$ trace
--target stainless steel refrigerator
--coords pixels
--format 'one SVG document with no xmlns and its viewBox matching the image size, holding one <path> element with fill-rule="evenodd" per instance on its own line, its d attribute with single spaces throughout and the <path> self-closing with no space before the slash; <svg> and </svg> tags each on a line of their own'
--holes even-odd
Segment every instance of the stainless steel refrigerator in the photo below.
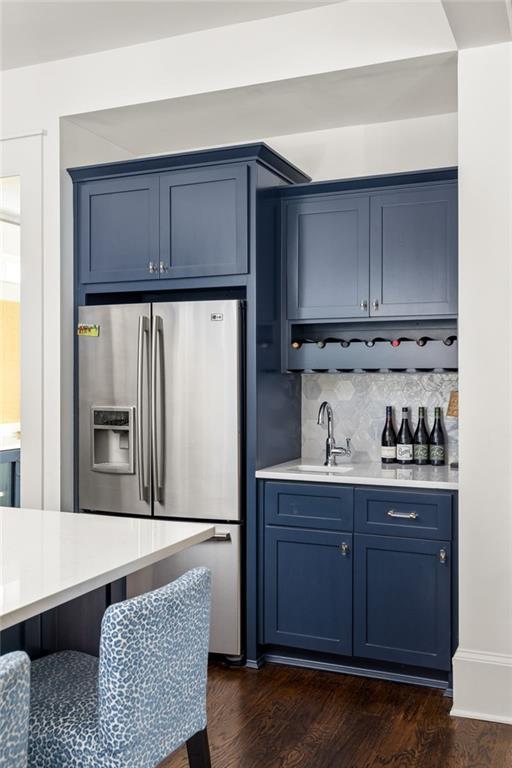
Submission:
<svg viewBox="0 0 512 768">
<path fill-rule="evenodd" d="M 216 523 L 216 539 L 198 545 L 129 580 L 127 591 L 131 594 L 166 583 L 197 563 L 211 567 L 213 575 L 211 651 L 231 656 L 241 655 L 240 625 L 241 601 L 241 423 L 242 419 L 241 304 L 237 301 L 204 301 L 79 307 L 78 330 L 78 454 L 78 507 L 87 511 L 211 521 Z"/>
</svg>

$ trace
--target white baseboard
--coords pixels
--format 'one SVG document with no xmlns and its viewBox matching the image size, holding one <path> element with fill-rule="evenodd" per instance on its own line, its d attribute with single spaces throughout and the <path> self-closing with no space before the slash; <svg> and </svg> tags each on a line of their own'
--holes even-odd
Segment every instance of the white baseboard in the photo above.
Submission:
<svg viewBox="0 0 512 768">
<path fill-rule="evenodd" d="M 456 653 L 453 660 L 454 680 L 454 703 L 450 715 L 455 716 L 508 724 L 512 725 L 512 655 L 488 653 L 460 648 Z"/>
</svg>

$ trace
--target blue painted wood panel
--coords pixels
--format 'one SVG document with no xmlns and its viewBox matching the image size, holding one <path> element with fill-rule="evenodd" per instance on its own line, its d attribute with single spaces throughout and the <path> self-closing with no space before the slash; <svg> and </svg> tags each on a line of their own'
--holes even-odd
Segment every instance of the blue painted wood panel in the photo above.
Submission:
<svg viewBox="0 0 512 768">
<path fill-rule="evenodd" d="M 80 279 L 82 283 L 119 282 L 158 279 L 158 271 L 150 273 L 149 262 L 158 265 L 159 257 L 158 178 L 153 175 L 134 176 L 83 183 L 78 186 L 78 235 L 77 239 Z"/>
<path fill-rule="evenodd" d="M 216 166 L 160 174 L 160 250 L 163 267 L 162 278 L 178 278 L 200 276 L 241 274 L 248 272 L 248 167 L 242 164 L 229 164 L 225 166 Z"/>
<path fill-rule="evenodd" d="M 289 319 L 342 318 L 368 317 L 369 275 L 369 195 L 340 195 L 316 198 L 306 198 L 285 203 L 286 217 L 287 310 Z"/>
<path fill-rule="evenodd" d="M 0 450 L 0 506 L 15 507 L 20 507 L 20 449 Z"/>
<path fill-rule="evenodd" d="M 268 482 L 265 485 L 265 519 L 267 524 L 329 530 L 340 530 L 353 531 L 353 522 L 354 490 L 351 486 L 336 486 L 324 484 L 307 484 Z"/>
<path fill-rule="evenodd" d="M 364 533 L 444 540 L 451 540 L 452 518 L 452 495 L 425 490 L 410 491 L 397 488 L 379 489 L 355 488 L 355 530 Z"/>
<path fill-rule="evenodd" d="M 449 542 L 432 541 L 356 534 L 354 562 L 354 656 L 445 670 L 450 670 L 451 654 L 450 610 L 451 606 L 451 550 Z M 446 552 L 446 560 L 442 562 L 442 551 Z"/>
<path fill-rule="evenodd" d="M 352 653 L 352 534 L 305 530 L 267 526 L 265 533 L 265 624 L 264 637 L 266 643 L 325 652 L 348 655 Z M 340 549 L 345 543 L 349 550 L 344 556 Z"/>
<path fill-rule="evenodd" d="M 455 181 L 423 187 L 389 191 L 371 196 L 371 246 L 371 278 L 370 282 L 371 314 L 377 317 L 386 316 L 408 316 L 455 315 L 457 311 L 457 264 L 458 256 L 457 233 L 457 185 Z"/>
</svg>

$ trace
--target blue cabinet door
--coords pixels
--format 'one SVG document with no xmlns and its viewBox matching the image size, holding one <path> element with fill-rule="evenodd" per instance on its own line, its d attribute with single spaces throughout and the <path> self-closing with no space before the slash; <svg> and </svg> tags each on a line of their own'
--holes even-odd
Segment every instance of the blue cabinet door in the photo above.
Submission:
<svg viewBox="0 0 512 768">
<path fill-rule="evenodd" d="M 369 195 L 339 195 L 319 198 L 306 198 L 286 203 L 287 305 L 289 319 L 355 318 L 368 316 L 369 276 Z"/>
<path fill-rule="evenodd" d="M 161 278 L 167 278 L 239 274 L 248 272 L 248 169 L 245 164 L 228 165 L 165 173 L 160 176 L 160 259 L 162 263 Z"/>
<path fill-rule="evenodd" d="M 78 248 L 81 283 L 112 282 L 153 279 L 158 278 L 159 245 L 158 230 L 159 225 L 158 202 L 158 177 L 150 174 L 87 182 L 78 185 L 78 205 L 77 214 Z"/>
<path fill-rule="evenodd" d="M 265 600 L 264 637 L 266 643 L 345 655 L 350 655 L 352 651 L 352 535 L 330 531 L 315 531 L 268 526 L 265 531 L 265 562 L 264 583 Z"/>
<path fill-rule="evenodd" d="M 371 255 L 370 306 L 371 316 L 416 316 L 455 315 L 457 311 L 457 263 L 458 257 L 457 234 L 457 186 L 456 181 L 424 187 L 384 192 L 371 196 Z"/>
<path fill-rule="evenodd" d="M 354 561 L 354 656 L 444 670 L 450 670 L 451 646 L 450 610 L 451 606 L 451 561 L 450 543 L 445 542 L 356 534 Z"/>
</svg>

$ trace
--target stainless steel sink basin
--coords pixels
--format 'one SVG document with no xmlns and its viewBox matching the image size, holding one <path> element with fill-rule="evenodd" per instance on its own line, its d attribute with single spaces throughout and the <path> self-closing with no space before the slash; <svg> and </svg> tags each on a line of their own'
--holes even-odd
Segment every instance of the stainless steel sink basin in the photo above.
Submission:
<svg viewBox="0 0 512 768">
<path fill-rule="evenodd" d="M 327 473 L 331 473 L 342 474 L 351 471 L 354 467 L 351 465 L 347 465 L 329 466 L 319 465 L 299 464 L 293 467 L 290 467 L 290 470 L 295 471 L 310 472 Z"/>
</svg>

